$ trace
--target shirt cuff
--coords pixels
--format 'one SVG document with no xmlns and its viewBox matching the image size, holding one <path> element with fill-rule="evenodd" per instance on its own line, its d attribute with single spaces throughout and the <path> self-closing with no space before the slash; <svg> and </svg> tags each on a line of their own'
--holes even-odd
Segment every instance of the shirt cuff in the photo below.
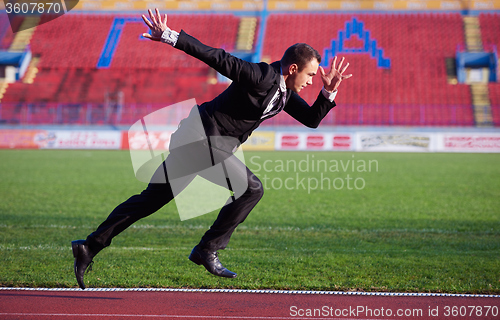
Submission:
<svg viewBox="0 0 500 320">
<path fill-rule="evenodd" d="M 176 44 L 179 36 L 179 33 L 175 31 L 168 28 L 163 32 L 163 33 L 161 37 L 161 42 L 166 43 L 170 45 L 175 47 Z"/>
<path fill-rule="evenodd" d="M 323 86 L 322 91 L 323 96 L 331 102 L 333 102 L 338 92 L 338 90 L 332 91 L 334 92 L 328 92 Z"/>
</svg>

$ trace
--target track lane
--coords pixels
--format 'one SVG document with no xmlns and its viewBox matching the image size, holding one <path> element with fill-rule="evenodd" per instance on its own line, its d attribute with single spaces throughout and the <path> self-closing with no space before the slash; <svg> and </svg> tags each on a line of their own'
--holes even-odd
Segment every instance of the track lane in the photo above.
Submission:
<svg viewBox="0 0 500 320">
<path fill-rule="evenodd" d="M 396 319 L 500 319 L 500 296 L 492 296 L 423 294 L 358 293 L 295 291 L 204 290 L 140 289 L 93 289 L 84 291 L 77 289 L 20 289 L 0 288 L 0 319 L 53 320 L 82 319 L 182 319 L 186 320 L 213 319 L 264 319 Z M 490 306 L 488 316 L 486 312 L 486 306 Z M 481 305 L 481 314 L 479 317 L 479 307 Z M 466 316 L 459 316 L 465 312 Z"/>
</svg>

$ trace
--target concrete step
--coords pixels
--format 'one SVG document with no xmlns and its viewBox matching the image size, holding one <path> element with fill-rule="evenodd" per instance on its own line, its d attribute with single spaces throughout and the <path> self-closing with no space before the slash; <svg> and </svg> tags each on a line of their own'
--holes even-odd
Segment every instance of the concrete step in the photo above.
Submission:
<svg viewBox="0 0 500 320">
<path fill-rule="evenodd" d="M 237 38 L 236 45 L 236 49 L 240 51 L 251 51 L 253 47 L 257 23 L 257 18 L 253 17 L 243 17 L 240 21 Z"/>
<path fill-rule="evenodd" d="M 16 34 L 14 39 L 9 49 L 9 51 L 19 52 L 23 52 L 26 48 L 26 46 L 30 43 L 31 39 L 36 27 L 40 21 L 40 17 L 28 17 L 24 19 L 24 20 L 21 26 L 20 31 Z"/>
</svg>

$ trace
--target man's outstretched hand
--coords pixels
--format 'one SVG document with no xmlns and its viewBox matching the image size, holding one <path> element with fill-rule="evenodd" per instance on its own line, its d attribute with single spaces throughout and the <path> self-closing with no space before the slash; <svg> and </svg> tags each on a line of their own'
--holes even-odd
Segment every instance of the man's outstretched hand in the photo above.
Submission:
<svg viewBox="0 0 500 320">
<path fill-rule="evenodd" d="M 337 56 L 336 55 L 332 61 L 332 64 L 329 72 L 327 74 L 321 65 L 320 68 L 319 66 L 322 81 L 324 86 L 327 91 L 331 92 L 336 91 L 342 81 L 351 77 L 352 77 L 352 74 L 344 75 L 344 73 L 349 65 L 348 62 L 343 69 L 341 69 L 344 61 L 344 56 L 341 60 L 338 66 L 336 67 Z"/>
<path fill-rule="evenodd" d="M 151 40 L 156 41 L 160 41 L 163 33 L 167 28 L 167 14 L 164 15 L 163 21 L 159 11 L 156 7 L 156 17 L 150 9 L 148 10 L 151 21 L 149 21 L 145 15 L 142 15 L 143 20 L 150 29 L 152 34 L 147 33 L 143 33 L 142 36 Z"/>
</svg>

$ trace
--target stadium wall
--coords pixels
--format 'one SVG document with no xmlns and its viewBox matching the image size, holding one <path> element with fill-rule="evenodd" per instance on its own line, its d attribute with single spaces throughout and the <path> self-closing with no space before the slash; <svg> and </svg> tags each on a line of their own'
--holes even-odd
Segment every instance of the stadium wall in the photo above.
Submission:
<svg viewBox="0 0 500 320">
<path fill-rule="evenodd" d="M 430 131 L 414 129 L 408 130 L 399 130 L 389 127 L 382 130 L 378 127 L 372 131 L 368 130 L 350 131 L 350 129 L 331 132 L 302 130 L 289 127 L 284 127 L 275 131 L 260 130 L 255 132 L 242 147 L 244 151 L 322 151 L 397 152 L 473 152 L 500 153 L 500 133 L 492 131 L 478 131 L 470 130 L 465 132 L 439 131 Z M 131 132 L 127 130 L 101 130 L 91 129 L 87 130 L 45 129 L 0 129 L 0 149 L 94 149 L 123 150 L 168 150 L 171 135 L 176 128 L 171 127 L 166 130 L 149 131 L 147 136 L 142 132 Z"/>
</svg>

